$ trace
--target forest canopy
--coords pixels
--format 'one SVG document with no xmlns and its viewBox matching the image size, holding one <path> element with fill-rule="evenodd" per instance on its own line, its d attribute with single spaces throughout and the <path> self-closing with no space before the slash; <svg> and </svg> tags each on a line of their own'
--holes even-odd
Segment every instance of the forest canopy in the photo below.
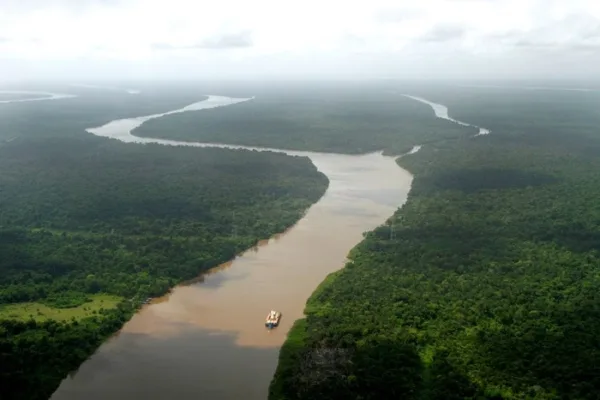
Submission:
<svg viewBox="0 0 600 400">
<path fill-rule="evenodd" d="M 410 86 L 388 83 L 347 89 L 281 88 L 248 94 L 249 88 L 220 93 L 257 99 L 225 108 L 174 115 L 150 121 L 133 133 L 142 136 L 348 153 L 382 150 L 390 154 L 403 154 L 414 145 L 424 145 L 418 153 L 399 158 L 399 164 L 416 175 L 408 202 L 352 250 L 347 266 L 324 281 L 307 303 L 306 318 L 297 321 L 280 353 L 280 362 L 270 389 L 270 399 L 595 399 L 600 391 L 600 256 L 600 139 L 597 92 L 546 92 L 529 90 Z M 8 398 L 46 398 L 65 374 L 83 361 L 109 335 L 118 329 L 146 297 L 155 295 L 294 223 L 324 191 L 328 181 L 304 158 L 292 158 L 277 154 L 128 145 L 87 135 L 83 129 L 114 119 L 176 109 L 201 99 L 191 91 L 156 96 L 151 92 L 138 98 L 109 95 L 52 102 L 32 102 L 28 115 L 14 103 L 0 109 L 0 383 Z M 448 106 L 452 117 L 491 129 L 492 135 L 473 137 L 477 130 L 435 118 L 431 107 L 400 96 L 400 92 L 416 95 Z"/>
<path fill-rule="evenodd" d="M 27 135 L 0 146 L 0 357 L 0 383 L 3 399 L 46 399 L 65 376 L 87 358 L 106 337 L 118 329 L 147 297 L 161 295 L 176 284 L 195 277 L 204 270 L 229 260 L 238 253 L 294 224 L 311 204 L 322 196 L 329 182 L 307 158 L 240 150 L 181 148 L 153 145 L 124 144 L 117 141 L 83 135 L 79 137 L 40 138 Z"/>
<path fill-rule="evenodd" d="M 284 94 L 280 93 L 268 93 L 252 100 L 208 112 L 194 112 L 152 120 L 133 131 L 136 136 L 190 141 L 213 142 L 288 149 L 357 154 L 383 150 L 390 154 L 403 154 L 416 145 L 442 140 L 461 138 L 476 133 L 476 129 L 447 123 L 433 117 L 433 111 L 414 101 L 386 91 L 361 90 L 357 88 L 352 90 Z"/>
<path fill-rule="evenodd" d="M 365 240 L 353 249 L 345 269 L 333 274 L 315 291 L 306 306 L 306 319 L 297 322 L 280 354 L 280 362 L 269 392 L 272 399 L 596 399 L 600 388 L 600 296 L 600 207 L 597 200 L 600 196 L 600 120 L 595 109 L 599 95 L 502 92 L 451 89 L 414 93 L 449 106 L 451 116 L 492 129 L 492 135 L 469 139 L 431 143 L 416 154 L 399 158 L 399 164 L 416 174 L 408 201 L 386 224 L 367 234 Z"/>
</svg>

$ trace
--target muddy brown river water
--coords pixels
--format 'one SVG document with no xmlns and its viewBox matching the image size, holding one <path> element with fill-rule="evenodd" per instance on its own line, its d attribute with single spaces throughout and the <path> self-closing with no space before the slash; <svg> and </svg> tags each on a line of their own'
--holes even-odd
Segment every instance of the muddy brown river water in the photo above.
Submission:
<svg viewBox="0 0 600 400">
<path fill-rule="evenodd" d="M 216 399 L 264 400 L 267 396 L 267 389 L 276 367 L 279 350 L 293 322 L 302 317 L 306 300 L 328 274 L 343 267 L 349 250 L 361 240 L 362 234 L 385 222 L 406 199 L 413 177 L 395 163 L 395 159 L 376 153 L 356 156 L 266 149 L 309 158 L 331 181 L 325 194 L 295 226 L 247 251 L 231 261 L 205 273 L 193 282 L 174 288 L 171 293 L 143 307 L 115 336 L 108 340 L 80 368 L 65 379 L 53 395 L 52 400 L 95 399 Z M 240 146 L 180 142 L 133 137 L 130 131 L 150 119 L 173 113 L 223 106 L 247 100 L 210 96 L 208 100 L 165 114 L 115 121 L 87 132 L 128 142 L 152 143 L 205 147 L 248 148 Z M 265 330 L 264 319 L 270 309 L 280 310 L 283 315 L 280 326 L 272 331 Z"/>
</svg>

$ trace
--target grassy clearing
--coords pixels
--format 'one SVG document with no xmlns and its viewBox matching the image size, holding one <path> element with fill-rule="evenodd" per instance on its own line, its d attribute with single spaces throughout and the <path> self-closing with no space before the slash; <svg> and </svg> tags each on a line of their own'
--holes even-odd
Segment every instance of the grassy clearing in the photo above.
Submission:
<svg viewBox="0 0 600 400">
<path fill-rule="evenodd" d="M 92 316 L 102 308 L 107 309 L 115 308 L 118 303 L 122 300 L 122 297 L 104 294 L 90 295 L 92 300 L 78 307 L 66 308 L 54 308 L 38 302 L 30 302 L 14 304 L 0 305 L 0 319 L 27 320 L 31 318 L 37 321 L 43 321 L 51 319 L 60 321 L 71 320 L 72 318 L 81 319 Z"/>
</svg>

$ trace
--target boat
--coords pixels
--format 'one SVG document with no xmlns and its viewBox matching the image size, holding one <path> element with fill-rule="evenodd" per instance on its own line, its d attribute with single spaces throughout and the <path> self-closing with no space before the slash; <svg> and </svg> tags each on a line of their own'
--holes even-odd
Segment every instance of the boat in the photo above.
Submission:
<svg viewBox="0 0 600 400">
<path fill-rule="evenodd" d="M 270 329 L 271 329 L 278 326 L 281 318 L 281 312 L 275 311 L 276 310 L 271 310 L 266 319 L 265 326 Z"/>
</svg>

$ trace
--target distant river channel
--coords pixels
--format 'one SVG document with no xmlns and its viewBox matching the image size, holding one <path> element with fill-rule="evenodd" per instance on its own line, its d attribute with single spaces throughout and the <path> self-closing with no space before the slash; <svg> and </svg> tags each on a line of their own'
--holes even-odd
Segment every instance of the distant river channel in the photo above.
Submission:
<svg viewBox="0 0 600 400">
<path fill-rule="evenodd" d="M 218 147 L 274 151 L 291 155 L 309 157 L 317 168 L 329 178 L 329 186 L 323 197 L 309 209 L 305 216 L 286 232 L 266 240 L 230 261 L 204 273 L 192 283 L 176 287 L 169 294 L 142 307 L 118 333 L 108 340 L 75 372 L 65 378 L 51 400 L 126 400 L 141 399 L 264 400 L 277 364 L 279 350 L 293 322 L 302 317 L 306 300 L 328 274 L 343 267 L 349 250 L 361 241 L 363 232 L 371 230 L 383 223 L 405 202 L 412 182 L 412 175 L 395 164 L 395 158 L 376 153 L 361 155 L 347 155 L 259 148 L 203 143 L 194 143 L 135 137 L 130 132 L 148 120 L 170 114 L 225 106 L 253 99 L 239 99 L 210 95 L 207 100 L 167 113 L 114 121 L 100 127 L 87 129 L 89 133 L 128 142 L 204 147 Z M 265 330 L 264 319 L 271 309 L 280 310 L 283 315 L 280 326 L 271 331 Z"/>
</svg>

